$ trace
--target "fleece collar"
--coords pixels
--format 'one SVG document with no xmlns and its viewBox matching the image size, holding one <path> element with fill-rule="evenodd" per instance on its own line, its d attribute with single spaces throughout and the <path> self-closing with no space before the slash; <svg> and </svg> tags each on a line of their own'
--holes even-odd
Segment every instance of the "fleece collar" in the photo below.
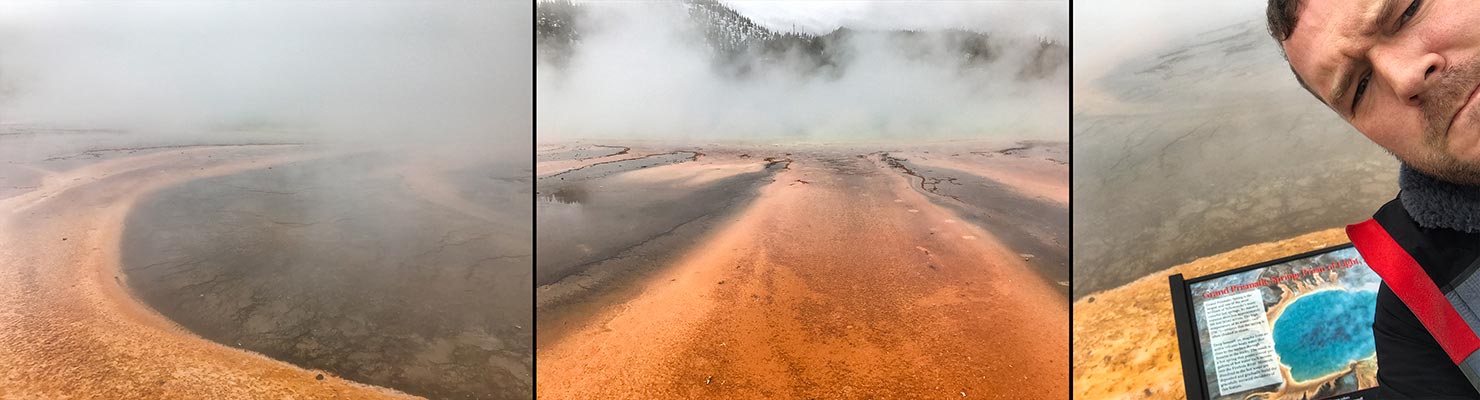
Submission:
<svg viewBox="0 0 1480 400">
<path fill-rule="evenodd" d="M 1420 173 L 1405 165 L 1400 169 L 1399 180 L 1400 191 L 1399 198 L 1400 202 L 1416 223 L 1423 228 L 1442 228 L 1471 233 L 1480 233 L 1480 186 L 1465 186 L 1442 181 Z"/>
</svg>

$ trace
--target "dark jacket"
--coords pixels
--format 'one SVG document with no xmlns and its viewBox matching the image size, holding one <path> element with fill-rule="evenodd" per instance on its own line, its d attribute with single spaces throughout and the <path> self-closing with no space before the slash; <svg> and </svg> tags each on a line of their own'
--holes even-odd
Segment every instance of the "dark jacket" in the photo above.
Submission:
<svg viewBox="0 0 1480 400">
<path fill-rule="evenodd" d="M 1480 257 L 1480 188 L 1445 183 L 1405 168 L 1400 175 L 1400 195 L 1382 207 L 1373 217 L 1440 287 L 1475 272 L 1471 267 Z M 1480 395 L 1411 310 L 1384 283 L 1379 290 L 1373 326 L 1378 368 L 1379 398 L 1383 400 L 1404 399 L 1480 399 Z"/>
</svg>

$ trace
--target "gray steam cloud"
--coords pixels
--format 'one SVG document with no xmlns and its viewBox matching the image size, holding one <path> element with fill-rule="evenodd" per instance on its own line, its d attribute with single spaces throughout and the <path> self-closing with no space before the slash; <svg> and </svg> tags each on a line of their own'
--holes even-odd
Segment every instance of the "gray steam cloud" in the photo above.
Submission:
<svg viewBox="0 0 1480 400">
<path fill-rule="evenodd" d="M 1074 35 L 1074 75 L 1076 81 L 1089 82 L 1103 77 L 1115 67 L 1135 57 L 1147 57 L 1154 51 L 1186 41 L 1195 36 L 1213 29 L 1250 21 L 1261 21 L 1267 2 L 1259 0 L 1206 1 L 1193 2 L 1166 0 L 1101 0 L 1075 4 Z M 1091 85 L 1076 85 L 1076 89 Z"/>
<path fill-rule="evenodd" d="M 743 26 L 701 26 L 686 3 L 575 2 L 582 10 L 565 28 L 578 36 L 566 54 L 540 45 L 536 72 L 538 141 L 612 137 L 687 140 L 825 141 L 990 138 L 1068 140 L 1068 62 L 1052 63 L 1040 76 L 1024 77 L 1021 69 L 1038 61 L 1045 46 L 1067 46 L 1068 2 L 950 3 L 935 6 L 925 3 L 871 5 L 848 3 L 721 3 L 752 17 L 756 24 L 780 32 L 794 31 L 822 35 L 840 26 L 850 30 L 836 54 L 839 64 L 819 66 L 799 49 L 789 49 L 779 55 L 748 52 L 733 60 L 717 63 L 711 44 L 705 42 L 705 29 L 744 31 Z M 968 63 L 947 28 L 986 33 L 991 42 L 989 63 Z M 910 35 L 898 30 L 920 30 Z"/>
<path fill-rule="evenodd" d="M 0 9 L 0 124 L 124 129 L 138 134 L 197 134 L 222 130 L 285 129 L 311 131 L 329 141 L 425 142 L 429 139 L 482 142 L 526 152 L 532 126 L 531 3 L 510 1 L 454 2 L 407 2 L 308 2 L 8 3 Z"/>
<path fill-rule="evenodd" d="M 66 214 L 73 207 L 129 206 L 116 232 L 119 280 L 141 302 L 203 338 L 358 382 L 389 387 L 429 398 L 531 398 L 533 389 L 532 273 L 533 241 L 533 2 L 512 0 L 438 1 L 253 1 L 21 2 L 0 0 L 0 199 L 43 193 L 48 205 L 5 218 L 7 230 L 23 218 Z M 175 152 L 170 146 L 307 143 Z M 86 190 L 56 189 L 70 173 L 85 174 Z M 211 165 L 243 169 L 225 176 L 205 176 Z M 136 189 L 158 182 L 171 184 L 144 194 Z M 274 166 L 273 155 L 305 159 Z M 85 222 L 109 230 L 106 220 Z"/>
<path fill-rule="evenodd" d="M 940 1 L 936 2 L 904 1 L 887 2 L 855 0 L 818 1 L 730 0 L 723 3 L 769 28 L 784 31 L 793 30 L 818 34 L 824 34 L 843 27 L 872 30 L 934 30 L 954 28 L 963 29 L 989 29 L 1017 35 L 1063 40 L 1068 38 L 1069 9 L 1066 2 L 1034 2 Z"/>
</svg>

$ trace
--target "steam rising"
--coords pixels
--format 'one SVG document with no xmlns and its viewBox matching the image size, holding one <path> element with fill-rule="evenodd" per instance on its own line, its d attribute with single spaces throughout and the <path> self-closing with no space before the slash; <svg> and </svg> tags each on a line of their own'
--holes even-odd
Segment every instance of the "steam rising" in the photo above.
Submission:
<svg viewBox="0 0 1480 400">
<path fill-rule="evenodd" d="M 11 3 L 0 9 L 0 124 L 126 129 L 134 132 L 192 134 L 220 130 L 289 129 L 317 132 L 327 140 L 376 141 L 472 140 L 509 145 L 527 142 L 531 126 L 529 41 L 531 4 L 511 1 L 461 3 L 311 2 L 177 2 L 134 4 Z M 510 146 L 526 154 L 528 146 Z"/>
<path fill-rule="evenodd" d="M 974 5 L 962 2 L 942 9 L 934 25 L 922 20 L 919 12 L 893 25 L 842 18 L 838 21 L 862 26 L 828 35 L 822 41 L 836 45 L 819 49 L 802 46 L 781 49 L 752 47 L 726 53 L 724 39 L 745 40 L 746 35 L 769 34 L 744 18 L 727 20 L 709 15 L 729 11 L 716 3 L 699 1 L 680 4 L 540 3 L 541 9 L 576 8 L 569 20 L 538 21 L 574 36 L 567 46 L 543 31 L 537 66 L 538 138 L 543 141 L 609 137 L 700 140 L 784 140 L 807 141 L 935 139 L 999 137 L 1005 138 L 1068 139 L 1068 56 L 1058 57 L 1052 51 L 1066 45 L 1067 21 L 1067 3 L 1053 3 L 1065 11 L 1021 13 L 1028 19 L 1011 23 L 1004 17 L 983 19 L 1001 23 L 966 26 L 956 10 Z M 962 52 L 964 32 L 985 33 L 984 52 L 976 57 Z M 923 31 L 886 30 L 885 26 L 917 27 Z M 1008 7 L 993 5 L 989 10 L 1007 11 Z"/>
<path fill-rule="evenodd" d="M 345 379 L 432 398 L 532 398 L 533 389 L 533 226 L 532 121 L 532 3 L 519 1 L 409 2 L 258 2 L 6 3 L 0 6 L 0 201 L 23 195 L 29 211 L 1 214 L 7 228 L 52 223 L 39 231 L 103 230 L 116 233 L 95 240 L 118 257 L 88 258 L 53 276 L 57 281 L 105 270 L 137 300 L 193 333 L 224 346 L 192 355 L 222 385 L 271 381 L 284 390 Z M 168 360 L 140 358 L 159 346 L 145 345 L 143 352 L 98 351 L 89 335 L 73 335 L 22 356 L 22 365 L 55 370 L 26 360 L 57 356 L 68 371 L 89 371 L 90 361 L 116 371 L 146 371 Z M 108 302 L 134 299 L 74 298 L 38 284 L 21 297 L 43 297 L 37 315 L 67 316 L 4 320 L 39 326 L 60 317 L 82 326 L 136 324 L 107 310 L 72 315 L 69 301 Z M 330 371 L 335 380 L 245 371 L 213 352 L 230 348 L 247 350 L 308 369 Z M 135 346 L 177 333 L 144 328 L 109 340 L 112 346 Z M 44 372 L 19 389 L 58 391 Z M 127 218 L 92 218 L 100 210 L 127 212 Z M 257 386 L 213 388 L 250 392 Z"/>
</svg>

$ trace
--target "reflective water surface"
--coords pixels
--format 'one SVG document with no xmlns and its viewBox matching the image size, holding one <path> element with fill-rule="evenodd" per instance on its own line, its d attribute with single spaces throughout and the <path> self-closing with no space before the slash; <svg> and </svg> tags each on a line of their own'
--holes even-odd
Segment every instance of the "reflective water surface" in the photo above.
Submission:
<svg viewBox="0 0 1480 400">
<path fill-rule="evenodd" d="M 381 153 L 366 153 L 298 163 L 191 182 L 150 195 L 129 216 L 123 239 L 123 263 L 130 289 L 149 305 L 186 328 L 213 341 L 360 381 L 434 398 L 528 398 L 532 395 L 531 212 L 532 173 L 526 162 L 476 163 L 450 168 L 421 168 L 420 161 Z"/>
</svg>

